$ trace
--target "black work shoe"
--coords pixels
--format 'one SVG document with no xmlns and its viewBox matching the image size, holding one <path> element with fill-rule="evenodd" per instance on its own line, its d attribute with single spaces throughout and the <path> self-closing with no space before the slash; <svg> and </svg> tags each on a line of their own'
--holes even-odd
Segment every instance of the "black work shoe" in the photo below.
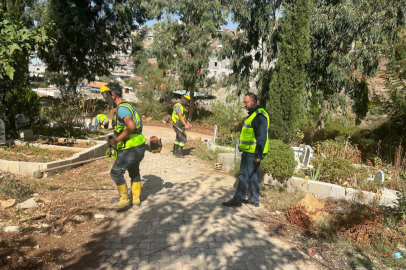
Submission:
<svg viewBox="0 0 406 270">
<path fill-rule="evenodd" d="M 226 202 L 223 202 L 222 204 L 223 206 L 232 207 L 241 207 L 242 205 L 242 203 L 241 202 L 237 202 L 234 198 Z"/>
<path fill-rule="evenodd" d="M 245 204 L 247 204 L 257 207 L 259 207 L 259 203 L 252 202 L 250 199 L 246 199 L 245 201 L 245 198 L 242 202 Z"/>
</svg>

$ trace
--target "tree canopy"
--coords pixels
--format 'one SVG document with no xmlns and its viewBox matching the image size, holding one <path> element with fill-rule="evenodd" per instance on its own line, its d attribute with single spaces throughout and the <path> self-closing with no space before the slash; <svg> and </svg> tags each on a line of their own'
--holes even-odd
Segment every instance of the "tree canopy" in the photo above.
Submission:
<svg viewBox="0 0 406 270">
<path fill-rule="evenodd" d="M 48 70 L 54 72 L 62 72 L 64 80 L 60 80 L 60 84 L 65 84 L 65 78 L 68 82 L 66 93 L 75 94 L 78 82 L 84 79 L 91 81 L 95 80 L 95 76 L 100 76 L 109 75 L 109 69 L 113 68 L 114 60 L 113 53 L 120 51 L 126 51 L 132 43 L 131 33 L 147 20 L 148 16 L 148 12 L 140 0 L 131 0 L 127 1 L 113 0 L 102 0 L 98 1 L 84 0 L 48 0 L 46 12 L 41 23 L 53 23 L 55 31 L 55 44 L 51 51 L 40 50 L 40 55 L 48 66 Z"/>
<path fill-rule="evenodd" d="M 155 2 L 155 13 L 158 19 L 166 13 L 166 19 L 157 24 L 155 28 L 154 41 L 152 48 L 153 54 L 157 57 L 159 68 L 166 69 L 171 69 L 178 74 L 183 85 L 186 90 L 190 91 L 191 99 L 191 104 L 189 112 L 189 119 L 191 119 L 194 111 L 194 93 L 197 83 L 205 79 L 209 62 L 209 58 L 213 53 L 212 47 L 214 38 L 218 36 L 218 30 L 225 22 L 226 15 L 220 0 L 208 1 L 171 0 L 163 1 L 160 0 Z M 176 19 L 170 17 L 175 15 Z"/>
<path fill-rule="evenodd" d="M 228 2 L 228 9 L 231 15 L 232 20 L 239 25 L 235 34 L 224 34 L 222 38 L 223 46 L 221 53 L 221 57 L 230 59 L 230 66 L 233 72 L 230 78 L 231 83 L 237 85 L 238 94 L 249 90 L 249 77 L 255 77 L 261 96 L 260 96 L 262 104 L 267 100 L 262 95 L 268 93 L 270 78 L 270 71 L 274 66 L 277 50 L 278 31 L 280 24 L 280 19 L 284 1 L 280 0 L 237 0 Z"/>
</svg>

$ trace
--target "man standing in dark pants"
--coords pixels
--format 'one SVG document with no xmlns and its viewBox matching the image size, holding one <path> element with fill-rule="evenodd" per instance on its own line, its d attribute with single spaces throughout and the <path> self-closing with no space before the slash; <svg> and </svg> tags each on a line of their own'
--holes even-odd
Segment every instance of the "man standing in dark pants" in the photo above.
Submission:
<svg viewBox="0 0 406 270">
<path fill-rule="evenodd" d="M 240 207 L 244 203 L 259 207 L 259 191 L 260 187 L 259 168 L 260 162 L 267 153 L 268 151 L 269 140 L 268 135 L 269 121 L 269 117 L 266 111 L 262 107 L 257 104 L 257 96 L 252 93 L 247 93 L 244 97 L 244 107 L 249 113 L 247 118 L 244 123 L 240 137 L 239 146 L 240 151 L 242 151 L 238 186 L 234 196 L 231 200 L 222 203 L 225 206 L 229 206 Z M 251 197 L 247 200 L 245 200 L 245 196 L 249 183 L 251 183 Z"/>
<path fill-rule="evenodd" d="M 118 155 L 116 160 L 110 172 L 111 177 L 116 184 L 120 198 L 118 203 L 115 208 L 120 209 L 126 207 L 131 203 L 134 205 L 140 205 L 141 181 L 139 166 L 144 157 L 145 149 L 145 138 L 142 134 L 142 120 L 141 116 L 136 109 L 134 104 L 122 98 L 122 87 L 116 83 L 109 83 L 108 85 L 102 86 L 100 90 L 102 95 L 109 103 L 117 106 L 117 112 L 113 119 L 116 119 L 114 131 L 116 137 L 108 140 L 108 145 L 111 147 L 117 145 Z M 131 180 L 132 199 L 129 201 L 127 184 L 123 175 L 127 169 Z"/>
</svg>

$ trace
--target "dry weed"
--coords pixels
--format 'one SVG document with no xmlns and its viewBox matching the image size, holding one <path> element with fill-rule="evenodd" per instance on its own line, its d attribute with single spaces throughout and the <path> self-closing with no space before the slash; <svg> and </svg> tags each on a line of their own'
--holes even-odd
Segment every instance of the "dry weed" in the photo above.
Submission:
<svg viewBox="0 0 406 270">
<path fill-rule="evenodd" d="M 285 213 L 286 219 L 292 224 L 299 227 L 310 230 L 314 230 L 314 227 L 309 217 L 306 213 L 306 209 L 302 206 L 300 207 L 292 206 L 288 208 L 288 209 Z"/>
</svg>

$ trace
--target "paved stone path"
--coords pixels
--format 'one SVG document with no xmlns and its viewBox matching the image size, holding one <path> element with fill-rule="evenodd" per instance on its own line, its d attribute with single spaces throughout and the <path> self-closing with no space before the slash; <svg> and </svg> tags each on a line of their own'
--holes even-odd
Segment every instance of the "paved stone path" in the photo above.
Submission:
<svg viewBox="0 0 406 270">
<path fill-rule="evenodd" d="M 171 154 L 174 132 L 170 129 L 155 127 L 145 127 L 144 135 L 148 138 L 153 135 L 163 138 L 164 148 L 160 154 L 154 154 L 147 152 L 141 167 L 143 186 L 141 196 L 142 205 L 117 214 L 118 220 L 109 225 L 109 236 L 103 243 L 102 247 L 87 264 L 92 269 L 322 269 L 314 264 L 288 244 L 276 238 L 270 237 L 261 224 L 251 217 L 256 209 L 245 206 L 238 208 L 229 208 L 221 206 L 222 202 L 231 198 L 234 192 L 234 178 L 224 173 L 215 170 L 210 165 L 192 156 L 180 160 Z M 189 133 L 194 138 L 203 136 Z M 116 196 L 113 201 L 118 201 Z"/>
</svg>

